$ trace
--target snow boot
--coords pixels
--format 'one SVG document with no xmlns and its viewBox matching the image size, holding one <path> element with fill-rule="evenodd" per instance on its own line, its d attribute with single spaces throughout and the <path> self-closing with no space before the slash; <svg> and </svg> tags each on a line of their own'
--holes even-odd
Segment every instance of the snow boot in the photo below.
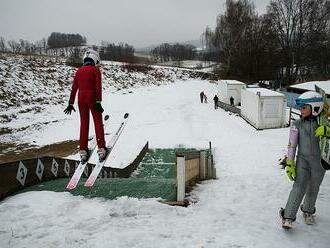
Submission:
<svg viewBox="0 0 330 248">
<path fill-rule="evenodd" d="M 287 229 L 292 229 L 293 227 L 293 220 L 291 219 L 284 218 L 284 210 L 282 207 L 279 212 L 281 220 L 282 220 L 282 228 Z"/>
<path fill-rule="evenodd" d="M 83 164 L 87 162 L 88 160 L 88 151 L 84 150 L 79 150 L 80 157 L 81 161 Z"/>
<path fill-rule="evenodd" d="M 303 205 L 301 205 L 301 208 L 300 206 L 302 212 L 303 212 L 304 223 L 308 225 L 312 225 L 315 224 L 315 218 L 314 216 L 315 210 L 314 208 L 314 213 L 311 213 L 303 211 Z"/>
<path fill-rule="evenodd" d="M 316 224 L 315 223 L 314 215 L 309 213 L 304 212 L 303 215 L 304 220 L 305 224 L 310 225 Z"/>
<path fill-rule="evenodd" d="M 97 152 L 97 153 L 99 157 L 99 161 L 101 162 L 105 159 L 107 155 L 107 151 L 106 148 L 99 148 Z"/>
</svg>

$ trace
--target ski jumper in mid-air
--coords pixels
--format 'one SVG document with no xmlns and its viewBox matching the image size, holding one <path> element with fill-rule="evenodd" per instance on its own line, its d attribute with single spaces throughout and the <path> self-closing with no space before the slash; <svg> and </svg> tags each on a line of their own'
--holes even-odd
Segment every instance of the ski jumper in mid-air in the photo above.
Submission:
<svg viewBox="0 0 330 248">
<path fill-rule="evenodd" d="M 289 179 L 294 182 L 293 186 L 288 198 L 285 208 L 280 210 L 280 214 L 282 219 L 282 227 L 288 229 L 293 228 L 293 223 L 296 219 L 296 215 L 300 207 L 305 223 L 309 225 L 314 224 L 315 205 L 319 190 L 321 184 L 325 174 L 325 170 L 321 164 L 321 154 L 319 144 L 319 137 L 330 136 L 330 128 L 327 126 L 318 125 L 318 119 L 323 109 L 323 100 L 321 95 L 316 92 L 310 91 L 302 94 L 296 101 L 296 105 L 300 106 L 301 110 L 301 119 L 295 121 L 290 130 L 288 152 L 286 162 L 286 173 Z M 298 148 L 297 157 L 296 154 L 296 148 Z M 301 202 L 304 203 L 300 206 Z"/>
<path fill-rule="evenodd" d="M 88 143 L 90 111 L 93 117 L 95 129 L 96 139 L 98 147 L 98 151 L 99 159 L 103 159 L 107 153 L 104 135 L 104 130 L 102 116 L 103 109 L 101 103 L 102 97 L 101 73 L 99 68 L 100 62 L 99 52 L 89 49 L 85 53 L 83 59 L 83 66 L 79 68 L 75 74 L 72 86 L 68 107 L 64 110 L 65 114 L 71 114 L 72 110 L 75 111 L 73 106 L 76 94 L 78 90 L 78 104 L 80 116 L 80 149 L 79 151 L 82 161 L 87 161 L 89 156 Z"/>
</svg>

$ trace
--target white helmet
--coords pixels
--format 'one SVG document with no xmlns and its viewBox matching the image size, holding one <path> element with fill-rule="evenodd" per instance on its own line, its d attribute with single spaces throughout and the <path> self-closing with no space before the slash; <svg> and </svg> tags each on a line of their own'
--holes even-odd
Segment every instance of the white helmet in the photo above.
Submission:
<svg viewBox="0 0 330 248">
<path fill-rule="evenodd" d="M 100 57 L 98 52 L 94 50 L 90 49 L 88 49 L 85 53 L 83 59 L 84 63 L 85 61 L 86 60 L 84 59 L 89 58 L 93 60 L 95 65 L 101 64 L 100 63 Z"/>
<path fill-rule="evenodd" d="M 322 96 L 318 93 L 314 91 L 309 91 L 300 95 L 296 100 L 296 105 L 298 106 L 309 105 L 311 106 L 312 114 L 313 116 L 317 116 L 321 113 L 323 109 L 323 105 L 324 105 Z"/>
</svg>

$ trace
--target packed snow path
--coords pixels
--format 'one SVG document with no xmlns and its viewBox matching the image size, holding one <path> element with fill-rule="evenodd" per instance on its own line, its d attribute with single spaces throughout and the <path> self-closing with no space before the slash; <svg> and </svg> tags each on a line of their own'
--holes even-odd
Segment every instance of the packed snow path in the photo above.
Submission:
<svg viewBox="0 0 330 248">
<path fill-rule="evenodd" d="M 130 112 L 132 120 L 130 128 L 131 137 L 139 137 L 143 134 L 152 147 L 173 147 L 181 145 L 189 147 L 206 148 L 210 139 L 213 145 L 218 179 L 204 182 L 196 187 L 192 193 L 198 202 L 186 208 L 169 206 L 159 203 L 154 199 L 131 199 L 123 197 L 116 200 L 90 199 L 74 196 L 69 193 L 41 192 L 30 192 L 10 197 L 0 203 L 0 247 L 162 247 L 315 247 L 329 247 L 330 237 L 330 180 L 327 174 L 322 184 L 317 205 L 317 225 L 307 226 L 303 223 L 301 213 L 298 213 L 295 230 L 287 231 L 281 230 L 278 214 L 279 208 L 285 204 L 292 185 L 278 165 L 278 160 L 286 151 L 288 136 L 288 128 L 257 131 L 243 120 L 220 109 L 214 111 L 212 99 L 217 90 L 215 85 L 204 81 L 189 80 L 166 86 L 134 89 L 132 94 L 111 94 L 104 97 L 105 108 L 109 110 L 114 120 L 124 112 Z M 67 140 L 78 134 L 75 127 L 77 115 L 34 135 L 42 142 L 41 137 L 47 133 L 53 133 L 59 129 L 64 129 Z M 209 104 L 199 103 L 199 93 L 202 89 L 208 95 Z"/>
</svg>

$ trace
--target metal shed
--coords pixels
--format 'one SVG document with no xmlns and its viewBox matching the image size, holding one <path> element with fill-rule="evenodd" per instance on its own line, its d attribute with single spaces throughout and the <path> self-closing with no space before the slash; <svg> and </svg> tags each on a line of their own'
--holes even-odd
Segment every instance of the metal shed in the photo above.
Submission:
<svg viewBox="0 0 330 248">
<path fill-rule="evenodd" d="M 287 122 L 286 117 L 287 101 L 286 96 L 278 92 L 262 88 L 247 88 L 241 90 L 241 99 L 242 103 L 241 112 L 242 117 L 251 124 L 257 129 L 276 128 L 285 127 Z"/>
<path fill-rule="evenodd" d="M 218 96 L 220 101 L 225 103 L 230 104 L 230 97 L 232 96 L 234 99 L 234 104 L 235 106 L 241 103 L 241 90 L 247 86 L 242 82 L 235 80 L 221 80 L 219 81 L 218 82 Z"/>
</svg>

